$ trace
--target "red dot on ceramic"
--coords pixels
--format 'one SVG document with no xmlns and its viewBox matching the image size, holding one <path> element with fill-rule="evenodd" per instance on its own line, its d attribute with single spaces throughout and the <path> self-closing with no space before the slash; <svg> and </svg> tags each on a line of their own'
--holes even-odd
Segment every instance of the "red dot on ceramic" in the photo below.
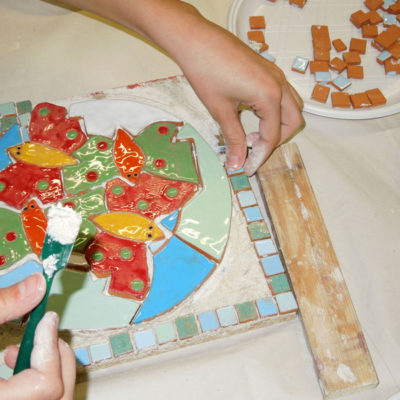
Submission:
<svg viewBox="0 0 400 400">
<path fill-rule="evenodd" d="M 64 205 L 65 206 L 69 207 L 73 209 L 75 208 L 75 204 L 72 202 L 65 202 Z"/>
<path fill-rule="evenodd" d="M 12 231 L 8 232 L 5 236 L 6 240 L 10 242 L 11 242 L 17 239 L 17 236 L 15 232 Z"/>
<path fill-rule="evenodd" d="M 87 180 L 92 182 L 97 180 L 98 176 L 97 172 L 93 171 L 89 171 L 86 175 Z"/>
<path fill-rule="evenodd" d="M 160 168 L 164 168 L 166 164 L 166 163 L 164 159 L 158 159 L 154 161 L 154 163 L 155 167 Z"/>
<path fill-rule="evenodd" d="M 6 262 L 6 258 L 4 256 L 0 256 L 0 266 L 4 265 Z"/>
<path fill-rule="evenodd" d="M 165 135 L 169 133 L 169 128 L 166 126 L 162 126 L 164 125 L 158 127 L 158 133 L 162 135 Z"/>
<path fill-rule="evenodd" d="M 104 141 L 101 141 L 97 143 L 97 148 L 100 150 L 104 150 L 108 148 L 108 143 Z"/>
</svg>

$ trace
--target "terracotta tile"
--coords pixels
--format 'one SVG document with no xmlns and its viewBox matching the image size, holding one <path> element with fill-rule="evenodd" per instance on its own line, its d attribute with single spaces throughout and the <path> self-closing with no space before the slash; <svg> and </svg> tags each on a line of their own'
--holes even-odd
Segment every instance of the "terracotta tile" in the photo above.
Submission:
<svg viewBox="0 0 400 400">
<path fill-rule="evenodd" d="M 390 13 L 398 15 L 400 14 L 400 0 L 397 1 L 397 2 L 391 5 L 390 6 L 388 10 L 389 12 Z"/>
<path fill-rule="evenodd" d="M 365 0 L 364 3 L 367 8 L 371 10 L 375 10 L 379 8 L 383 3 L 383 0 Z"/>
<path fill-rule="evenodd" d="M 316 48 L 315 46 L 314 51 L 314 60 L 317 61 L 322 61 L 329 62 L 330 60 L 330 50 L 329 50 L 325 48 L 318 47 Z"/>
<path fill-rule="evenodd" d="M 364 39 L 355 38 L 351 38 L 350 45 L 350 51 L 355 51 L 361 54 L 365 54 L 366 50 L 367 41 Z"/>
<path fill-rule="evenodd" d="M 265 39 L 264 34 L 262 31 L 249 31 L 247 34 L 248 40 L 260 43 L 265 43 Z"/>
<path fill-rule="evenodd" d="M 391 59 L 389 59 L 384 62 L 385 72 L 386 74 L 393 75 L 399 75 L 400 73 L 400 64 L 396 62 L 392 62 L 394 61 Z"/>
<path fill-rule="evenodd" d="M 383 22 L 383 17 L 375 10 L 374 10 L 367 13 L 368 17 L 368 20 L 370 24 L 376 25 L 382 22 Z"/>
<path fill-rule="evenodd" d="M 344 42 L 340 39 L 339 38 L 332 41 L 332 44 L 336 51 L 339 52 L 343 51 L 347 49 L 347 47 Z"/>
<path fill-rule="evenodd" d="M 400 28 L 394 25 L 392 25 L 384 31 L 379 34 L 375 39 L 373 43 L 377 44 L 378 45 L 384 49 L 389 49 L 397 40 L 400 36 Z"/>
<path fill-rule="evenodd" d="M 330 88 L 326 86 L 318 84 L 316 84 L 313 90 L 311 97 L 311 99 L 322 103 L 326 103 L 327 100 L 330 92 Z"/>
<path fill-rule="evenodd" d="M 331 95 L 332 107 L 343 108 L 350 108 L 351 106 L 350 96 L 348 93 L 344 92 L 332 92 Z"/>
<path fill-rule="evenodd" d="M 312 41 L 314 47 L 317 47 L 330 50 L 331 48 L 331 43 L 329 34 L 329 30 L 327 25 L 312 25 L 311 27 Z"/>
<path fill-rule="evenodd" d="M 316 72 L 320 71 L 321 72 L 325 72 L 329 71 L 329 63 L 325 61 L 310 61 L 309 65 L 310 67 L 310 71 L 313 75 Z"/>
<path fill-rule="evenodd" d="M 250 29 L 264 29 L 266 28 L 266 24 L 264 16 L 250 16 L 249 19 L 249 23 Z"/>
<path fill-rule="evenodd" d="M 268 50 L 269 49 L 269 45 L 266 43 L 262 43 L 260 49 L 259 48 L 259 53 L 263 53 L 263 52 Z"/>
<path fill-rule="evenodd" d="M 330 68 L 339 72 L 340 73 L 344 71 L 345 70 L 347 66 L 346 62 L 341 59 L 337 57 L 334 57 L 330 62 Z"/>
<path fill-rule="evenodd" d="M 400 57 L 400 43 L 398 42 L 396 42 L 389 50 L 394 59 L 398 60 Z"/>
<path fill-rule="evenodd" d="M 348 65 L 347 70 L 347 75 L 348 79 L 362 79 L 364 78 L 363 67 L 360 65 Z"/>
<path fill-rule="evenodd" d="M 299 7 L 299 8 L 303 8 L 307 0 L 289 0 L 289 4 L 291 5 L 295 5 Z"/>
<path fill-rule="evenodd" d="M 386 99 L 382 92 L 381 92 L 379 88 L 375 88 L 373 89 L 367 90 L 365 93 L 367 94 L 368 98 L 373 106 L 377 106 L 381 105 L 386 104 Z"/>
<path fill-rule="evenodd" d="M 354 51 L 349 51 L 351 52 L 347 52 L 343 53 L 343 59 L 346 64 L 351 65 L 357 65 L 361 64 L 361 58 L 359 53 Z"/>
<path fill-rule="evenodd" d="M 376 25 L 363 25 L 362 28 L 362 34 L 363 38 L 375 38 L 378 34 L 378 29 Z"/>
<path fill-rule="evenodd" d="M 369 18 L 367 14 L 363 11 L 361 10 L 359 10 L 350 15 L 350 21 L 358 28 L 367 23 Z"/>
<path fill-rule="evenodd" d="M 350 95 L 350 99 L 353 106 L 353 108 L 357 109 L 362 108 L 366 108 L 371 107 L 372 104 L 371 103 L 366 93 L 364 92 L 360 92 L 362 93 L 358 93 L 352 94 Z"/>
</svg>

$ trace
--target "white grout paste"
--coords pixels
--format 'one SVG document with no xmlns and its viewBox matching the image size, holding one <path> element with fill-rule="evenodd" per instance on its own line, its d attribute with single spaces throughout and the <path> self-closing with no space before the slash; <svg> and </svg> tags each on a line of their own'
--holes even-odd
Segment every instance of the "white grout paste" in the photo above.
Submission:
<svg viewBox="0 0 400 400">
<path fill-rule="evenodd" d="M 57 262 L 59 261 L 57 257 L 56 256 L 52 254 L 47 258 L 42 261 L 44 271 L 48 277 L 49 278 L 51 278 L 56 270 L 57 270 Z"/>
</svg>

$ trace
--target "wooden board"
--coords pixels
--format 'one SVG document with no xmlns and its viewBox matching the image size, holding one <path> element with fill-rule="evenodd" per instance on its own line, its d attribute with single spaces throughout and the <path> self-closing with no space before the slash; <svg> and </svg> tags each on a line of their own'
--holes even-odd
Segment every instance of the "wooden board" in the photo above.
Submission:
<svg viewBox="0 0 400 400">
<path fill-rule="evenodd" d="M 284 257 L 298 303 L 302 319 L 314 360 L 320 384 L 325 398 L 332 398 L 374 387 L 379 383 L 372 360 L 332 245 L 297 146 L 293 143 L 279 147 L 258 173 L 259 179 L 265 195 L 266 204 L 276 236 Z"/>
</svg>

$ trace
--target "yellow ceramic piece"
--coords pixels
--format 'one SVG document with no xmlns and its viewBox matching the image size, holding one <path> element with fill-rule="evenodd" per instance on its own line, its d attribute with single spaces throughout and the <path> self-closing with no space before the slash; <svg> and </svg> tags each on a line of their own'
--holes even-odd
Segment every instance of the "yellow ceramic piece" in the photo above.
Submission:
<svg viewBox="0 0 400 400">
<path fill-rule="evenodd" d="M 26 143 L 8 148 L 9 153 L 17 160 L 20 160 L 24 162 L 42 167 L 62 167 L 68 165 L 73 165 L 79 163 L 76 159 L 63 152 L 39 143 L 26 142 Z"/>
<path fill-rule="evenodd" d="M 113 212 L 99 215 L 93 218 L 93 222 L 103 230 L 121 237 L 133 240 L 144 241 L 159 240 L 164 238 L 164 234 L 157 226 L 154 222 L 147 218 L 137 214 L 126 212 Z"/>
</svg>

